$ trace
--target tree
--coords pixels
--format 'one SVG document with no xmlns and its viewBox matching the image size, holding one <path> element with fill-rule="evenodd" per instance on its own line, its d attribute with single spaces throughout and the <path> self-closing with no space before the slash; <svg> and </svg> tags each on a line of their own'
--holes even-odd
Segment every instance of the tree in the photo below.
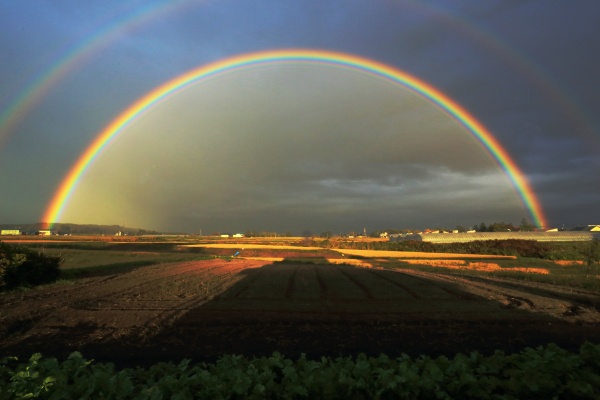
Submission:
<svg viewBox="0 0 600 400">
<path fill-rule="evenodd" d="M 388 232 L 388 234 L 394 234 L 405 233 L 409 230 L 406 229 L 402 229 L 388 228 L 383 231 Z"/>
<path fill-rule="evenodd" d="M 382 236 L 381 235 L 385 233 L 389 234 L 390 232 L 386 230 L 376 230 L 372 232 L 367 236 L 374 238 L 378 238 Z"/>
<path fill-rule="evenodd" d="M 480 223 L 482 224 L 480 224 L 478 229 L 476 230 L 479 232 L 486 232 L 487 230 L 486 224 L 482 222 Z"/>
<path fill-rule="evenodd" d="M 520 226 L 520 230 L 523 231 L 533 231 L 535 228 L 535 226 L 529 223 L 526 218 L 523 218 L 521 221 Z"/>
<path fill-rule="evenodd" d="M 496 222 L 488 226 L 487 230 L 491 232 L 502 232 L 513 231 L 517 229 L 510 223 L 498 222 Z"/>
</svg>

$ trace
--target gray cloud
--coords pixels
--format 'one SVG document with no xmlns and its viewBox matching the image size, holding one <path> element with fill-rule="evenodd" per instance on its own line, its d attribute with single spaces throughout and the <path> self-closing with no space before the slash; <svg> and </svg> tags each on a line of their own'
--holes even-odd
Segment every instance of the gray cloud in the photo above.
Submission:
<svg viewBox="0 0 600 400">
<path fill-rule="evenodd" d="M 595 85 L 600 58 L 595 51 L 599 28 L 594 19 L 600 6 L 590 2 L 499 2 L 476 4 L 468 1 L 419 3 L 398 1 L 358 2 L 230 2 L 183 2 L 180 9 L 168 9 L 156 18 L 125 31 L 70 70 L 25 116 L 0 143 L 0 222 L 30 222 L 38 219 L 65 173 L 98 132 L 132 102 L 160 84 L 192 68 L 235 54 L 273 48 L 306 47 L 349 52 L 391 64 L 433 84 L 476 116 L 492 132 L 527 175 L 553 224 L 578 224 L 594 218 L 600 195 L 595 184 L 600 173 L 596 155 L 600 145 L 598 116 L 593 113 L 600 101 Z M 518 223 L 527 214 L 516 193 L 487 151 L 457 122 L 422 98 L 386 81 L 345 70 L 322 66 L 270 65 L 216 77 L 189 88 L 158 104 L 125 130 L 91 167 L 64 213 L 65 222 L 121 223 L 154 229 L 183 230 L 218 230 L 273 229 L 290 231 L 349 230 L 467 224 L 503 220 Z M 35 6 L 25 3 L 0 5 L 0 52 L 7 54 L 0 68 L 0 105 L 4 113 L 23 88 L 86 35 L 92 35 L 106 22 L 135 10 L 136 3 L 66 3 Z"/>
</svg>

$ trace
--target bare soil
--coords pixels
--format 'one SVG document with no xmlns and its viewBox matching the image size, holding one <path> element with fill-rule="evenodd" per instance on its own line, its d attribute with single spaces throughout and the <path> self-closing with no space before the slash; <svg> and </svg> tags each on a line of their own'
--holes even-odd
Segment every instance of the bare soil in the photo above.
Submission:
<svg viewBox="0 0 600 400">
<path fill-rule="evenodd" d="M 552 342 L 573 350 L 586 341 L 600 342 L 600 295 L 548 285 L 477 276 L 453 276 L 407 269 L 391 270 L 353 265 L 307 263 L 244 259 L 213 259 L 141 267 L 126 273 L 85 278 L 69 284 L 56 284 L 27 291 L 0 294 L 0 357 L 15 355 L 26 358 L 34 352 L 61 358 L 76 350 L 88 358 L 124 365 L 146 365 L 160 361 L 178 361 L 184 358 L 210 361 L 226 353 L 262 356 L 278 351 L 292 358 L 304 353 L 311 357 L 347 355 L 362 352 L 369 354 L 449 355 L 476 350 L 486 353 L 499 349 L 509 352 Z"/>
</svg>

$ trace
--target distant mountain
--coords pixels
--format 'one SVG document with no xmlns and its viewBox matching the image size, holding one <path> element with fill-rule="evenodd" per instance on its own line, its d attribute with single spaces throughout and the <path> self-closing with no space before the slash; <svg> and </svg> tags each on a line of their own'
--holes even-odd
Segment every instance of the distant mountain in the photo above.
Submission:
<svg viewBox="0 0 600 400">
<path fill-rule="evenodd" d="M 160 232 L 138 228 L 133 228 L 116 225 L 77 224 L 65 223 L 56 223 L 52 225 L 51 232 L 61 235 L 67 234 L 78 235 L 98 235 L 102 234 L 107 235 L 114 235 L 119 232 L 123 234 L 130 235 L 160 234 Z M 0 229 L 18 229 L 25 234 L 35 234 L 41 230 L 48 229 L 46 223 L 34 223 L 32 224 L 0 224 Z"/>
</svg>

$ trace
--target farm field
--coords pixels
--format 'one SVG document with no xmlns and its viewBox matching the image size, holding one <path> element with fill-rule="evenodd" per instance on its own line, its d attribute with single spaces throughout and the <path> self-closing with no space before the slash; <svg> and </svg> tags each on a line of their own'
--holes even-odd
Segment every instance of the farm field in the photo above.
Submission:
<svg viewBox="0 0 600 400">
<path fill-rule="evenodd" d="M 482 274 L 481 270 L 498 270 L 503 263 L 517 269 L 521 260 L 501 259 L 458 260 L 456 256 L 445 259 L 438 253 L 435 260 L 393 259 L 377 253 L 347 259 L 330 250 L 270 249 L 250 248 L 242 252 L 243 258 L 230 258 L 231 248 L 210 248 L 208 253 L 176 253 L 157 250 L 139 253 L 125 246 L 121 252 L 114 250 L 59 250 L 72 257 L 70 268 L 87 259 L 79 268 L 95 268 L 111 261 L 118 267 L 97 270 L 92 274 L 68 281 L 24 291 L 0 293 L 0 357 L 12 355 L 28 357 L 33 351 L 62 358 L 77 349 L 88 358 L 128 365 L 186 358 L 210 361 L 227 352 L 260 357 L 278 351 L 293 358 L 303 353 L 315 357 L 365 353 L 450 355 L 475 350 L 490 353 L 497 349 L 511 351 L 552 342 L 576 350 L 584 341 L 600 342 L 600 293 L 594 290 L 498 275 Z M 140 259 L 141 264 L 127 264 L 128 259 Z M 90 257 L 99 257 L 96 266 Z M 147 264 L 154 257 L 159 263 Z M 577 268 L 557 265 L 553 268 Z M 457 266 L 464 266 L 457 275 Z"/>
</svg>

